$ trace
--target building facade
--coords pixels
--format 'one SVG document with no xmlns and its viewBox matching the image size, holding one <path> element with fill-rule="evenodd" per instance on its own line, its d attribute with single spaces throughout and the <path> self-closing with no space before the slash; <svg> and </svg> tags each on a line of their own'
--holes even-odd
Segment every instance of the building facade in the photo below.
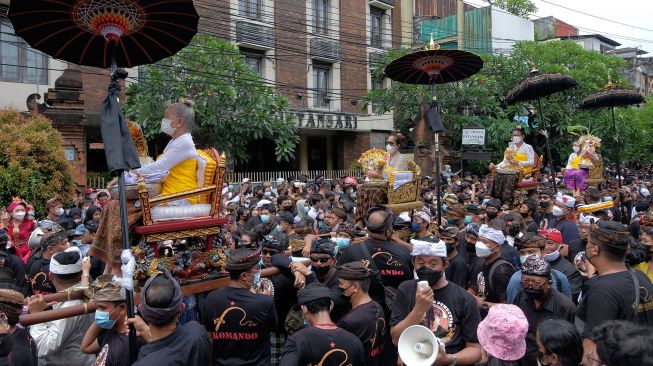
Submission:
<svg viewBox="0 0 653 366">
<path fill-rule="evenodd" d="M 257 141 L 251 147 L 250 161 L 236 167 L 236 170 L 318 170 L 347 169 L 362 152 L 372 147 L 384 147 L 387 134 L 393 130 L 392 114 L 376 115 L 371 106 L 363 108 L 362 97 L 371 89 L 387 87 L 389 80 L 374 80 L 371 71 L 387 49 L 401 46 L 401 0 L 314 0 L 310 1 L 290 0 L 199 0 L 194 2 L 201 17 L 200 32 L 220 37 L 232 42 L 237 46 L 249 66 L 260 75 L 265 83 L 275 86 L 275 90 L 291 102 L 290 114 L 299 130 L 300 137 L 295 160 L 280 164 L 276 162 L 273 142 Z"/>
</svg>

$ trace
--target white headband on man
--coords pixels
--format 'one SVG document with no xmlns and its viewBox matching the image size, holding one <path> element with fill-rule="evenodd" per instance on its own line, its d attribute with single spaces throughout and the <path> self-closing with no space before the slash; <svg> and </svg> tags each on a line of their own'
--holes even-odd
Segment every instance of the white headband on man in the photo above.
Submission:
<svg viewBox="0 0 653 366">
<path fill-rule="evenodd" d="M 504 244 L 505 240 L 505 236 L 502 231 L 492 228 L 485 224 L 480 227 L 478 236 L 489 240 L 500 245 Z"/>
<path fill-rule="evenodd" d="M 61 275 L 77 273 L 82 271 L 83 259 L 79 248 L 75 246 L 69 248 L 64 251 L 67 252 L 76 252 L 79 254 L 79 258 L 76 263 L 64 265 L 59 263 L 56 258 L 57 254 L 53 255 L 51 259 L 49 267 L 49 271 L 54 274 Z"/>
<path fill-rule="evenodd" d="M 437 242 L 419 240 L 415 239 L 411 239 L 410 242 L 413 246 L 413 249 L 410 256 L 429 256 L 442 257 L 446 258 L 447 256 L 446 244 L 441 240 Z"/>
</svg>

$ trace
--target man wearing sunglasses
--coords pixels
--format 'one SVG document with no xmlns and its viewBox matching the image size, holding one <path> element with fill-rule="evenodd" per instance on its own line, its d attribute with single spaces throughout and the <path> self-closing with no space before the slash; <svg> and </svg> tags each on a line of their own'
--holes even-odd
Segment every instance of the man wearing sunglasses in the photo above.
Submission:
<svg viewBox="0 0 653 366">
<path fill-rule="evenodd" d="M 306 285 L 319 282 L 331 291 L 334 304 L 333 310 L 331 312 L 331 318 L 336 322 L 350 310 L 350 305 L 347 298 L 343 296 L 339 287 L 339 283 L 336 269 L 334 265 L 336 261 L 335 256 L 335 243 L 328 239 L 317 238 L 313 240 L 309 257 L 310 261 L 310 270 L 300 262 L 293 262 L 290 266 L 292 273 L 299 272 L 306 277 Z"/>
<path fill-rule="evenodd" d="M 536 341 L 536 331 L 538 326 L 544 321 L 548 319 L 562 319 L 570 322 L 574 322 L 576 308 L 573 302 L 567 297 L 551 287 L 551 271 L 550 264 L 534 255 L 530 255 L 525 261 L 522 266 L 521 290 L 514 302 L 524 313 L 529 323 L 529 329 L 526 338 L 527 347 L 525 356 L 522 360 L 522 364 L 527 365 L 536 365 L 538 348 Z"/>
</svg>

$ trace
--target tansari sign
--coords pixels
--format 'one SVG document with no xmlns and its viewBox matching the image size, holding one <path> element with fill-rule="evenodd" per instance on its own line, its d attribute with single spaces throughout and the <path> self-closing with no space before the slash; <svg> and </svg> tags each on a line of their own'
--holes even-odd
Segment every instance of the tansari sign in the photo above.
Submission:
<svg viewBox="0 0 653 366">
<path fill-rule="evenodd" d="M 335 113 L 311 111 L 291 111 L 290 114 L 293 120 L 298 128 L 311 128 L 326 129 L 349 130 L 353 130 L 358 129 L 358 117 L 356 114 L 344 113 Z"/>
</svg>

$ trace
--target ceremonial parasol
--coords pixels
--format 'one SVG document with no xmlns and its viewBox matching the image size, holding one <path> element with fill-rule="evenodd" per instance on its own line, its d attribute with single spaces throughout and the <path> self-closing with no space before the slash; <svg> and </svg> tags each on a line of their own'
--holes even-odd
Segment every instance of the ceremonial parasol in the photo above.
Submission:
<svg viewBox="0 0 653 366">
<path fill-rule="evenodd" d="M 469 52 L 458 50 L 449 50 L 439 49 L 431 37 L 430 45 L 425 49 L 405 55 L 393 61 L 386 66 L 384 73 L 388 78 L 401 83 L 431 85 L 432 89 L 432 104 L 424 116 L 435 136 L 434 157 L 434 173 L 436 180 L 438 224 L 441 220 L 441 187 L 439 133 L 445 131 L 436 101 L 435 85 L 458 81 L 469 77 L 480 71 L 483 66 L 483 60 L 477 55 Z"/>
<path fill-rule="evenodd" d="M 644 102 L 644 98 L 641 94 L 634 90 L 621 88 L 609 81 L 604 91 L 593 94 L 589 96 L 580 103 L 579 107 L 582 109 L 587 109 L 610 108 L 611 110 L 613 130 L 615 134 L 615 139 L 617 147 L 616 162 L 617 176 L 619 187 L 622 187 L 620 160 L 620 151 L 619 136 L 615 121 L 614 107 L 626 106 L 630 105 L 639 104 Z"/>
<path fill-rule="evenodd" d="M 522 101 L 537 99 L 540 118 L 545 137 L 545 145 L 552 183 L 555 184 L 553 165 L 549 143 L 549 130 L 545 120 L 541 102 L 541 98 L 569 89 L 578 85 L 578 82 L 570 76 L 562 74 L 541 74 L 537 69 L 534 64 L 531 64 L 531 69 L 530 74 L 512 88 L 508 93 L 505 99 L 506 103 L 513 104 Z"/>
<path fill-rule="evenodd" d="M 139 161 L 118 101 L 120 89 L 119 80 L 126 77 L 128 73 L 116 67 L 133 67 L 143 64 L 152 63 L 173 55 L 188 44 L 197 31 L 198 15 L 191 0 L 72 0 L 66 1 L 44 0 L 15 0 L 10 3 L 8 16 L 13 25 L 15 33 L 26 41 L 30 46 L 55 58 L 80 65 L 106 68 L 111 67 L 111 79 L 107 97 L 102 106 L 101 116 L 102 134 L 109 171 L 119 176 L 121 227 L 123 238 L 123 265 L 134 259 L 129 253 L 130 246 L 128 229 L 124 171 L 139 167 Z M 127 308 L 129 318 L 134 316 L 132 277 L 125 275 L 122 282 L 127 291 Z M 130 334 L 130 360 L 136 361 L 136 333 L 132 326 Z"/>
</svg>

